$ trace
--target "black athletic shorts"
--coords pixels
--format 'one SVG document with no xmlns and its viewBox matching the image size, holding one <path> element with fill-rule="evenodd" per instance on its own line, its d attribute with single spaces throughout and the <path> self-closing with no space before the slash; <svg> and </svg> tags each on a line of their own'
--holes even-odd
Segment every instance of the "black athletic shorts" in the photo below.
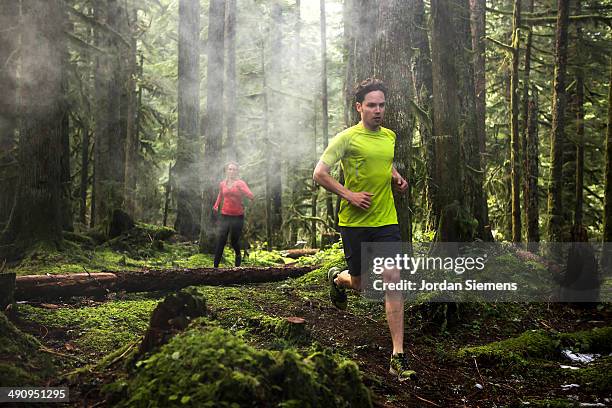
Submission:
<svg viewBox="0 0 612 408">
<path fill-rule="evenodd" d="M 350 275 L 355 276 L 360 276 L 362 271 L 361 268 L 361 244 L 365 242 L 401 242 L 399 226 L 396 224 L 377 227 L 339 227 L 341 234 L 343 243 L 345 258 L 348 265 Z"/>
</svg>

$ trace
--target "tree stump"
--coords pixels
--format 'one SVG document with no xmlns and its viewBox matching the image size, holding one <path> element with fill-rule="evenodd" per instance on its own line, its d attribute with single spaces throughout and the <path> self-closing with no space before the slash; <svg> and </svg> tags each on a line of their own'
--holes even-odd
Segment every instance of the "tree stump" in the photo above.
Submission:
<svg viewBox="0 0 612 408">
<path fill-rule="evenodd" d="M 14 303 L 15 284 L 16 278 L 16 273 L 0 273 L 0 310 L 4 311 L 8 306 Z"/>
<path fill-rule="evenodd" d="M 277 325 L 275 330 L 278 335 L 289 341 L 298 343 L 306 341 L 310 338 L 310 333 L 306 325 L 305 319 L 300 317 L 286 317 L 280 321 Z"/>
<path fill-rule="evenodd" d="M 151 316 L 149 326 L 138 351 L 137 355 L 141 356 L 168 342 L 174 335 L 186 329 L 192 319 L 206 315 L 206 299 L 195 290 L 182 290 L 166 297 L 154 310 Z"/>
</svg>

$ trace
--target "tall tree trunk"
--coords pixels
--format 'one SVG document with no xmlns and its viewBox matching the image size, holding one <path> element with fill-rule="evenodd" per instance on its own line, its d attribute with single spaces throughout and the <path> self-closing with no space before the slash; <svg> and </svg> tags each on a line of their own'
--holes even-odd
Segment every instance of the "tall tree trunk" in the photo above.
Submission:
<svg viewBox="0 0 612 408">
<path fill-rule="evenodd" d="M 511 136 L 510 163 L 511 167 L 512 227 L 512 242 L 521 242 L 521 234 L 520 183 L 520 152 L 519 143 L 520 139 L 519 130 L 519 97 L 518 90 L 519 80 L 518 76 L 519 74 L 520 38 L 519 33 L 521 22 L 521 0 L 514 0 L 513 18 L 512 47 L 512 69 L 510 79 L 510 101 L 511 109 L 510 114 Z"/>
<path fill-rule="evenodd" d="M 238 160 L 238 152 L 235 145 L 236 131 L 236 112 L 237 108 L 236 85 L 237 81 L 236 74 L 236 15 L 237 11 L 236 4 L 236 0 L 229 0 L 226 5 L 226 27 L 227 55 L 226 78 L 226 85 L 225 89 L 226 95 L 226 107 L 225 111 L 227 135 L 224 146 L 226 160 Z"/>
<path fill-rule="evenodd" d="M 329 113 L 328 108 L 327 72 L 327 57 L 326 34 L 326 29 L 325 0 L 320 0 L 320 32 L 321 54 L 321 103 L 322 109 L 321 113 L 322 117 L 322 129 L 323 149 L 327 148 L 329 139 L 328 118 Z M 326 217 L 327 223 L 333 224 L 334 212 L 332 197 L 332 192 L 324 191 L 326 206 Z M 322 234 L 326 234 L 325 229 Z M 321 241 L 323 244 L 323 239 Z"/>
<path fill-rule="evenodd" d="M 61 200 L 60 185 L 61 169 L 60 158 L 62 149 L 60 129 L 62 117 L 62 77 L 61 73 L 62 57 L 65 52 L 63 37 L 63 7 L 59 0 L 22 0 L 22 49 L 28 51 L 22 53 L 22 69 L 20 77 L 29 79 L 21 83 L 21 98 L 20 115 L 23 119 L 20 127 L 19 150 L 19 183 L 15 207 L 0 240 L 0 258 L 13 258 L 22 255 L 25 250 L 36 242 L 45 242 L 57 246 L 61 244 L 62 222 L 60 208 Z"/>
<path fill-rule="evenodd" d="M 424 191 L 426 206 L 426 212 L 424 226 L 424 231 L 436 230 L 436 218 L 433 211 L 434 195 L 435 188 L 433 184 L 434 180 L 435 147 L 432 133 L 433 102 L 432 98 L 433 86 L 431 56 L 423 0 L 415 0 L 411 43 L 414 49 L 419 51 L 413 53 L 413 81 L 415 88 L 416 99 L 420 109 L 423 113 L 417 117 L 419 121 L 419 132 L 424 148 L 424 158 L 426 169 L 426 179 L 424 185 Z"/>
<path fill-rule="evenodd" d="M 137 117 L 139 110 L 139 93 L 141 92 L 136 90 L 136 79 L 139 74 L 139 67 L 137 61 L 137 41 L 136 37 L 137 15 L 137 9 L 133 9 L 130 14 L 129 10 L 125 9 L 125 17 L 128 23 L 125 35 L 130 40 L 130 46 L 126 48 L 125 56 L 127 63 L 127 79 L 125 84 L 127 96 L 127 109 L 125 158 L 124 178 L 125 182 L 124 191 L 124 199 L 126 212 L 134 218 L 138 218 L 136 198 L 138 160 L 139 133 L 137 121 Z"/>
<path fill-rule="evenodd" d="M 120 8 L 117 0 L 108 0 L 106 9 L 98 8 L 101 17 L 106 16 L 103 20 L 113 32 L 98 33 L 102 48 L 106 51 L 105 55 L 100 56 L 100 67 L 96 74 L 100 77 L 98 85 L 98 116 L 96 120 L 96 136 L 95 147 L 96 151 L 94 164 L 95 168 L 95 223 L 102 226 L 108 234 L 112 213 L 116 209 L 121 209 L 123 200 L 123 180 L 125 140 L 121 125 L 121 83 L 122 79 L 119 49 L 119 37 L 115 33 L 119 31 Z"/>
<path fill-rule="evenodd" d="M 19 58 L 19 1 L 1 1 L 0 6 L 0 53 L 0 88 L 2 92 L 2 98 L 0 98 L 0 170 L 0 192 L 0 233 L 9 218 L 14 202 L 16 190 L 17 170 L 17 161 L 14 156 L 15 140 L 15 134 L 17 127 L 17 69 Z"/>
<path fill-rule="evenodd" d="M 605 143 L 605 173 L 604 175 L 605 189 L 604 193 L 603 236 L 604 247 L 606 251 L 604 255 L 604 265 L 607 269 L 606 272 L 610 273 L 610 265 L 612 262 L 612 248 L 609 247 L 612 242 L 612 57 L 610 60 L 610 73 L 608 99 L 608 112 L 607 129 Z"/>
<path fill-rule="evenodd" d="M 90 130 L 88 126 L 86 126 L 80 131 L 82 132 L 81 149 L 81 168 L 79 194 L 80 199 L 79 214 L 79 222 L 85 226 L 87 221 L 86 219 L 87 207 L 87 193 L 89 182 L 89 161 L 90 139 Z"/>
<path fill-rule="evenodd" d="M 466 222 L 473 214 L 471 204 L 480 203 L 477 174 L 465 174 L 464 167 L 466 162 L 473 168 L 474 153 L 467 150 L 462 156 L 461 147 L 477 146 L 477 142 L 470 139 L 475 135 L 475 121 L 473 66 L 468 52 L 470 48 L 469 7 L 467 0 L 431 0 L 432 38 L 431 42 L 433 75 L 433 133 L 435 140 L 436 154 L 435 171 L 436 179 L 435 203 L 434 208 L 438 221 L 437 241 L 446 242 L 470 241 L 474 234 L 470 222 Z M 464 182 L 469 187 L 469 194 L 465 194 L 463 187 Z"/>
<path fill-rule="evenodd" d="M 575 192 L 574 225 L 578 227 L 582 225 L 583 211 L 584 168 L 584 146 L 585 132 L 584 119 L 585 115 L 584 104 L 584 70 L 579 64 L 576 69 L 576 92 L 575 99 L 576 121 L 576 159 Z M 577 62 L 582 61 L 581 55 L 582 43 L 582 30 L 580 22 L 576 22 L 576 44 Z M 576 14 L 581 15 L 581 0 L 576 0 Z"/>
<path fill-rule="evenodd" d="M 60 165 L 61 169 L 60 176 L 60 192 L 61 198 L 60 209 L 62 221 L 62 229 L 68 231 L 73 231 L 72 191 L 70 157 L 70 122 L 68 101 L 66 97 L 69 92 L 69 84 L 67 74 L 69 69 L 68 66 L 68 50 L 65 49 L 62 55 L 62 98 L 60 102 L 61 118 L 58 131 L 61 138 L 61 148 Z"/>
<path fill-rule="evenodd" d="M 530 124 L 529 120 L 530 108 L 529 92 L 530 84 L 532 41 L 533 34 L 531 26 L 527 27 L 524 63 L 523 85 L 522 98 L 522 113 L 523 117 L 521 133 L 521 149 L 523 152 L 523 197 L 525 217 L 525 225 L 527 233 L 527 242 L 531 242 L 530 237 L 534 236 L 529 232 L 534 226 L 529 224 L 532 220 L 528 214 L 530 205 L 529 193 L 532 174 L 530 174 L 528 155 L 530 155 L 528 144 L 528 131 Z M 527 13 L 533 13 L 534 9 L 534 0 L 529 0 L 527 8 Z M 539 227 L 536 222 L 536 229 Z"/>
<path fill-rule="evenodd" d="M 178 134 L 176 164 L 173 171 L 177 209 L 177 216 L 175 222 L 175 228 L 178 233 L 192 239 L 197 238 L 200 231 L 202 204 L 200 200 L 201 183 L 199 162 L 201 150 L 199 122 L 200 54 L 200 43 L 199 39 L 200 25 L 200 9 L 199 2 L 190 0 L 180 0 L 179 5 L 179 33 Z M 214 159 L 219 152 L 218 144 L 212 144 L 216 147 L 215 152 L 211 152 Z M 215 100 L 221 98 L 222 93 L 215 98 L 210 92 L 208 100 Z M 214 3 L 218 8 L 223 6 L 218 2 L 211 2 L 211 10 Z M 223 20 L 224 13 L 222 10 L 220 15 Z M 223 49 L 213 51 L 223 53 Z M 209 43 L 215 38 L 209 38 Z M 209 66 L 212 64 L 209 58 Z M 223 74 L 221 70 L 221 81 Z M 209 145 L 207 140 L 207 150 Z"/>
<path fill-rule="evenodd" d="M 415 120 L 411 112 L 410 102 L 413 98 L 414 87 L 410 70 L 412 44 L 410 32 L 412 26 L 413 4 L 401 0 L 387 0 L 379 2 L 379 20 L 385 22 L 385 29 L 379 32 L 374 73 L 384 81 L 390 91 L 386 101 L 385 126 L 393 130 L 396 134 L 394 164 L 399 173 L 409 180 L 411 165 L 411 156 L 413 132 L 415 125 Z M 412 242 L 412 225 L 409 190 L 406 194 L 396 194 L 394 198 L 402 240 Z"/>
<path fill-rule="evenodd" d="M 604 249 L 602 257 L 602 263 L 605 273 L 609 275 L 612 270 L 612 181 L 612 57 L 610 63 L 609 89 L 608 96 L 608 112 L 607 129 L 605 143 L 605 165 L 604 184 L 605 182 L 604 199 L 603 228 L 603 239 Z"/>
<path fill-rule="evenodd" d="M 486 19 L 485 0 L 471 0 L 470 5 L 471 17 L 472 49 L 474 53 L 474 78 L 475 98 L 476 132 L 479 148 L 480 166 L 483 181 L 486 174 L 486 166 L 485 162 L 486 150 L 486 82 L 485 51 Z M 485 241 L 493 241 L 488 212 L 487 194 L 483 188 L 482 195 L 482 201 L 479 208 L 480 214 L 475 213 L 477 220 L 482 219 L 477 232 L 479 237 Z"/>
<path fill-rule="evenodd" d="M 558 8 L 555 53 L 555 60 L 553 92 L 551 149 L 550 153 L 551 161 L 551 168 L 548 197 L 548 233 L 550 242 L 562 242 L 564 229 L 566 224 L 563 214 L 563 205 L 562 201 L 563 187 L 562 177 L 563 165 L 563 152 L 564 136 L 566 98 L 565 83 L 567 59 L 567 44 L 569 16 L 569 0 L 558 0 Z"/>
<path fill-rule="evenodd" d="M 209 170 L 203 180 L 203 194 L 200 229 L 200 251 L 204 253 L 214 253 L 216 235 L 212 221 L 213 206 L 218 192 L 218 187 L 222 172 L 222 163 L 220 159 L 224 122 L 223 118 L 224 70 L 224 51 L 225 13 L 224 0 L 211 0 L 209 8 L 207 82 L 207 101 L 204 163 Z"/>
<path fill-rule="evenodd" d="M 354 63 L 355 56 L 353 28 L 354 24 L 352 19 L 353 15 L 353 4 L 355 0 L 345 0 L 343 3 L 343 60 L 345 67 L 345 75 L 343 81 L 343 97 L 344 101 L 343 114 L 345 128 L 353 125 L 354 114 L 351 112 L 354 110 L 353 103 L 353 88 L 355 80 Z"/>
<path fill-rule="evenodd" d="M 359 122 L 360 118 L 355 108 L 354 89 L 357 84 L 369 77 L 374 76 L 374 62 L 376 58 L 376 49 L 377 35 L 372 34 L 378 32 L 378 1 L 370 0 L 346 0 L 344 12 L 345 32 L 345 38 L 347 54 L 347 67 L 345 83 L 345 99 L 348 121 L 347 125 L 351 126 Z"/>
<path fill-rule="evenodd" d="M 316 219 L 317 215 L 317 202 L 319 190 L 319 186 L 313 179 L 312 183 L 311 202 L 311 226 L 310 245 L 313 249 L 317 247 L 317 223 Z M 317 103 L 315 103 L 313 109 L 313 136 L 312 153 L 313 163 L 317 163 L 319 159 L 317 152 Z"/>
<path fill-rule="evenodd" d="M 172 165 L 168 165 L 168 180 L 163 188 L 165 188 L 164 199 L 163 214 L 162 225 L 165 226 L 167 225 L 168 215 L 170 203 L 171 193 L 173 183 L 172 176 Z"/>
<path fill-rule="evenodd" d="M 61 198 L 60 209 L 62 220 L 62 229 L 68 231 L 73 231 L 72 185 L 71 174 L 70 123 L 70 107 L 68 102 L 69 88 L 70 87 L 68 73 L 70 70 L 70 57 L 67 47 L 63 47 L 61 59 L 61 83 L 62 88 L 61 92 L 62 98 L 60 102 L 61 116 L 58 132 L 60 133 L 62 149 L 60 159 L 61 172 L 60 177 L 60 190 Z M 73 31 L 73 28 L 63 14 L 61 20 L 64 32 L 69 33 Z"/>
<path fill-rule="evenodd" d="M 288 169 L 288 177 L 291 187 L 291 202 L 297 215 L 301 217 L 302 213 L 299 205 L 302 201 L 303 197 L 303 178 L 300 170 L 304 167 L 310 168 L 310 161 L 304 151 L 298 151 L 299 155 L 295 160 L 291 160 L 287 163 Z M 295 36 L 294 44 L 293 71 L 294 85 L 295 89 L 301 89 L 302 80 L 301 53 L 301 28 L 302 24 L 301 15 L 301 0 L 296 0 L 295 5 L 295 24 L 294 28 Z M 303 102 L 295 98 L 291 101 L 294 120 L 299 120 L 300 112 L 300 107 Z M 289 242 L 294 245 L 298 240 L 298 233 L 299 227 L 295 222 L 291 227 Z M 305 136 L 296 129 L 296 136 L 300 138 Z M 306 166 L 303 165 L 306 157 Z M 316 184 L 310 183 L 314 186 Z"/>
<path fill-rule="evenodd" d="M 539 242 L 540 238 L 539 225 L 539 199 L 538 188 L 539 166 L 539 149 L 538 126 L 538 109 L 537 88 L 533 85 L 531 98 L 528 102 L 527 117 L 527 127 L 526 148 L 525 152 L 526 158 L 526 170 L 525 179 L 527 183 L 525 192 L 526 198 L 527 232 L 527 242 L 530 243 L 530 247 L 535 250 L 537 248 L 532 244 Z"/>
<path fill-rule="evenodd" d="M 280 232 L 282 224 L 282 193 L 281 164 L 279 146 L 281 140 L 280 125 L 280 117 L 279 113 L 282 107 L 279 102 L 279 98 L 271 98 L 267 97 L 267 101 L 266 105 L 271 113 L 275 113 L 272 117 L 271 124 L 271 128 L 267 129 L 268 137 L 268 142 L 266 152 L 268 156 L 267 165 L 267 177 L 266 200 L 268 204 L 267 209 L 267 215 L 271 229 L 269 246 L 271 247 L 280 243 Z M 276 0 L 272 6 L 271 16 L 270 43 L 271 50 L 268 74 L 277 82 L 281 82 L 282 62 L 281 56 L 282 50 L 282 9 L 280 4 Z M 269 91 L 269 80 L 266 84 L 266 95 Z"/>
</svg>

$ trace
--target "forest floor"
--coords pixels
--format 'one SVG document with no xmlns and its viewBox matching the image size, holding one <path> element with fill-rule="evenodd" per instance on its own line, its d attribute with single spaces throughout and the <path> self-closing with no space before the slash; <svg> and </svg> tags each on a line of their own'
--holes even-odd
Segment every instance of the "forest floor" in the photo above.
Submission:
<svg viewBox="0 0 612 408">
<path fill-rule="evenodd" d="M 417 375 L 416 379 L 400 383 L 388 373 L 391 345 L 382 304 L 369 301 L 355 294 L 350 294 L 348 311 L 340 311 L 330 304 L 325 275 L 330 266 L 343 264 L 341 248 L 333 248 L 300 262 L 320 264 L 321 268 L 298 278 L 280 282 L 220 287 L 200 286 L 195 289 L 206 298 L 208 314 L 220 327 L 259 350 L 294 350 L 304 356 L 315 350 L 326 350 L 341 359 L 352 360 L 358 365 L 364 384 L 370 391 L 374 407 L 498 407 L 502 406 L 569 407 L 584 403 L 612 406 L 612 305 L 607 303 L 588 308 L 559 303 L 467 303 L 463 304 L 407 303 L 405 309 L 407 354 Z M 136 348 L 148 325 L 151 312 L 167 293 L 131 293 L 113 293 L 102 299 L 80 298 L 51 302 L 25 302 L 18 304 L 14 322 L 19 329 L 32 335 L 42 343 L 44 352 L 52 357 L 55 367 L 54 374 L 41 378 L 42 383 L 70 387 L 71 406 L 115 406 L 108 398 L 108 384 L 131 379 L 121 359 Z M 278 322 L 288 317 L 302 317 L 305 321 L 307 335 L 292 339 L 278 329 Z M 572 362 L 562 357 L 561 350 L 567 348 L 577 351 L 598 353 L 602 356 L 588 365 Z M 59 258 L 53 258 L 56 265 L 47 265 L 48 258 L 39 256 L 35 264 L 30 258 L 27 270 L 38 271 L 54 267 L 66 273 L 66 267 L 59 265 Z M 282 261 L 280 254 L 261 252 L 244 267 Z M 130 257 L 123 253 L 123 264 L 130 263 Z M 0 349 L 0 364 L 5 360 Z M 200 258 L 204 265 L 211 259 Z"/>
</svg>

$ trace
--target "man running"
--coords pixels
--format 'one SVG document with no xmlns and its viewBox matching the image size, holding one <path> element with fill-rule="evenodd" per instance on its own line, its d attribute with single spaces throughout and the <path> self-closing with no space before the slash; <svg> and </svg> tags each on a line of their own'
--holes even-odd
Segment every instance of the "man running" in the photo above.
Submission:
<svg viewBox="0 0 612 408">
<path fill-rule="evenodd" d="M 332 139 L 314 170 L 313 178 L 319 184 L 342 198 L 339 213 L 339 223 L 348 270 L 340 271 L 337 267 L 329 270 L 330 296 L 333 304 L 340 309 L 347 309 L 346 289 L 361 290 L 361 242 L 401 242 L 400 234 L 392 191 L 392 185 L 400 192 L 405 192 L 409 185 L 393 166 L 395 140 L 396 136 L 393 131 L 381 126 L 384 116 L 387 90 L 381 80 L 367 79 L 358 85 L 355 92 L 355 106 L 361 117 L 360 123 L 341 132 Z M 393 351 L 390 362 L 390 372 L 398 377 L 401 382 L 409 378 L 416 373 L 409 369 L 407 359 L 403 351 L 404 319 L 404 305 L 401 293 L 388 291 L 385 295 L 385 309 L 393 346 Z M 330 175 L 330 169 L 337 161 L 341 161 L 346 185 L 341 184 Z M 386 281 L 399 281 L 399 270 L 387 270 L 383 276 Z"/>
</svg>

